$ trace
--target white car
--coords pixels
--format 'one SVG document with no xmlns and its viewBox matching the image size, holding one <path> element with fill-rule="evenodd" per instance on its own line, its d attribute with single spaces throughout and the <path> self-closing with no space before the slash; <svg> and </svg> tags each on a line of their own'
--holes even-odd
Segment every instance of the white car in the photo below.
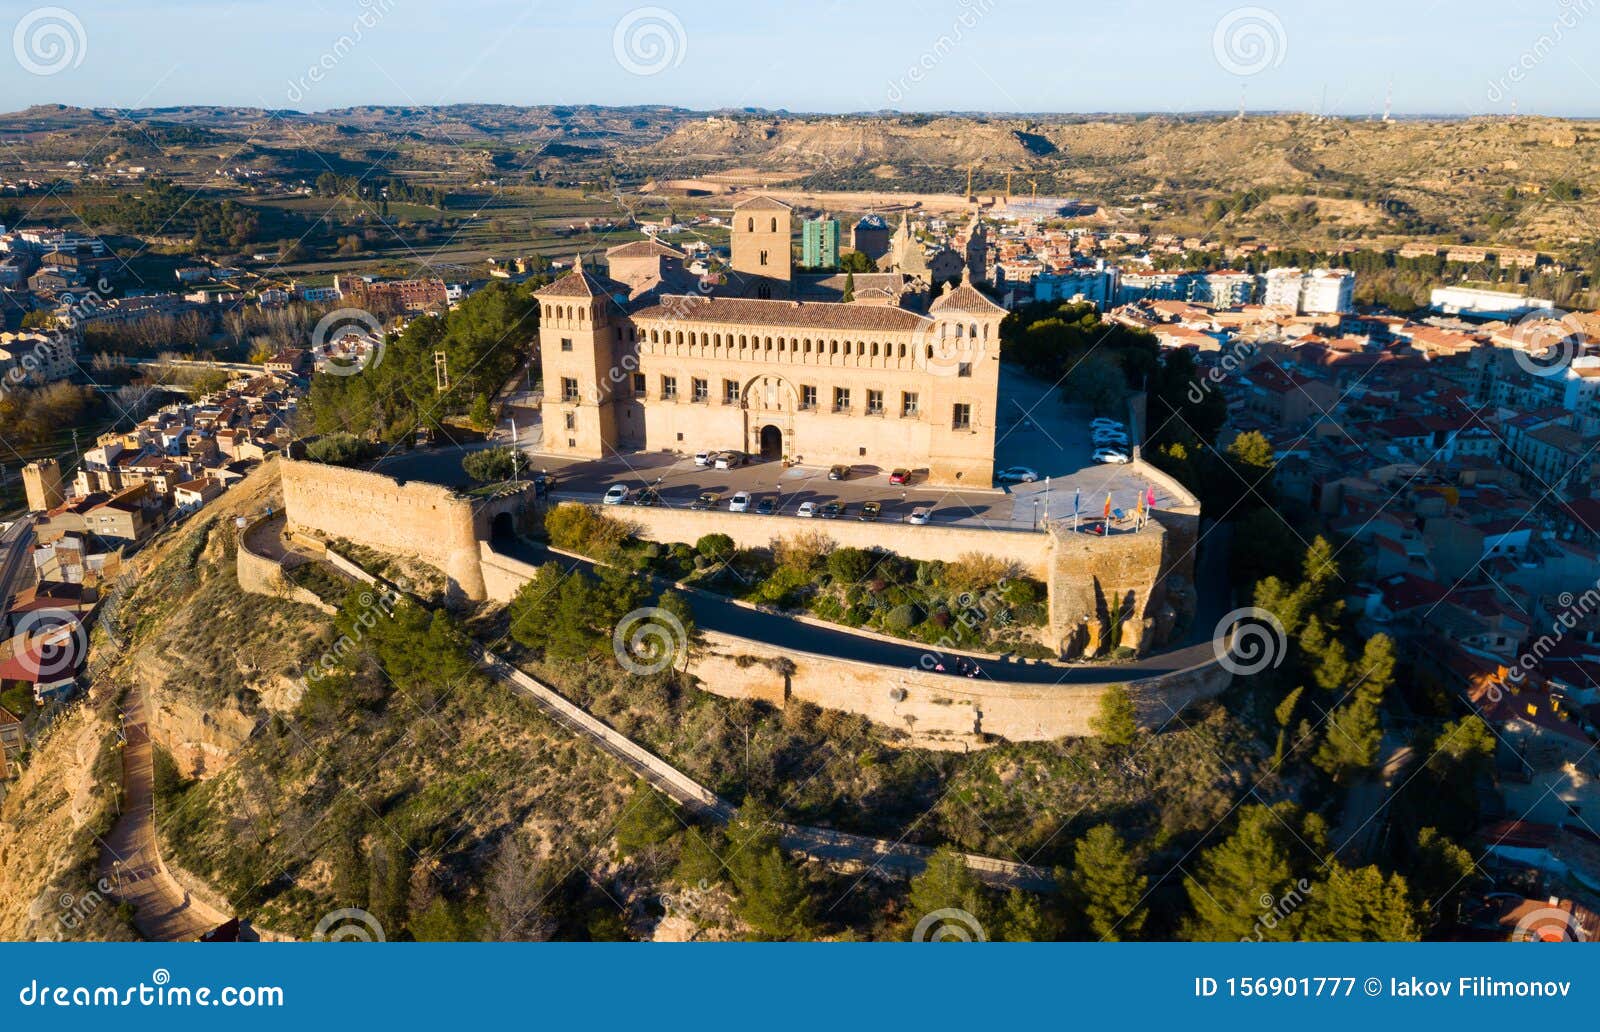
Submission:
<svg viewBox="0 0 1600 1032">
<path fill-rule="evenodd" d="M 1118 431 L 1122 431 L 1126 428 L 1121 422 L 1104 417 L 1099 417 L 1092 420 L 1090 425 L 1093 429 L 1098 430 L 1106 429 Z"/>
<path fill-rule="evenodd" d="M 630 491 L 628 487 L 624 485 L 618 484 L 609 488 L 603 497 L 603 504 L 608 505 L 617 505 L 622 503 L 629 497 Z"/>
<path fill-rule="evenodd" d="M 712 453 L 708 451 L 698 451 L 693 458 L 694 464 L 698 467 L 706 467 L 712 462 Z"/>
<path fill-rule="evenodd" d="M 729 512 L 742 513 L 747 512 L 751 500 L 751 496 L 748 492 L 740 491 L 733 494 L 729 501 Z"/>
<path fill-rule="evenodd" d="M 1123 451 L 1111 448 L 1099 448 L 1093 454 L 1092 458 L 1095 463 L 1126 464 L 1131 461 L 1130 457 Z"/>
<path fill-rule="evenodd" d="M 1033 483 L 1039 479 L 1039 474 L 1030 468 L 1018 466 L 1000 471 L 994 475 L 994 480 L 999 483 Z"/>
<path fill-rule="evenodd" d="M 729 451 L 717 453 L 714 460 L 714 468 L 718 470 L 728 470 L 743 465 L 743 457 L 742 453 Z"/>
<path fill-rule="evenodd" d="M 795 515 L 803 518 L 811 518 L 815 516 L 816 512 L 816 504 L 810 501 L 800 503 L 797 509 Z"/>
<path fill-rule="evenodd" d="M 924 507 L 916 507 L 906 518 L 906 523 L 913 525 L 926 525 L 931 515 L 931 509 Z"/>
</svg>

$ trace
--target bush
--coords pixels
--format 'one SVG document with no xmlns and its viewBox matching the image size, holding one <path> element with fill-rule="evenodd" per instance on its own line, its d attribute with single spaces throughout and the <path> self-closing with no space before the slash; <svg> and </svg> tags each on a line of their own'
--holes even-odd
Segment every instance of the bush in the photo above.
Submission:
<svg viewBox="0 0 1600 1032">
<path fill-rule="evenodd" d="M 847 547 L 837 549 L 827 556 L 826 568 L 835 581 L 849 585 L 854 585 L 865 579 L 872 570 L 874 558 L 873 554 L 863 549 Z"/>
<path fill-rule="evenodd" d="M 896 606 L 888 611 L 883 619 L 883 627 L 892 633 L 899 634 L 906 634 L 923 619 L 923 615 L 917 606 L 907 603 Z"/>
<path fill-rule="evenodd" d="M 344 432 L 336 432 L 319 438 L 306 446 L 306 457 L 310 460 L 326 464 L 345 466 L 351 466 L 363 461 L 372 454 L 372 447 L 368 442 L 352 433 Z"/>
<path fill-rule="evenodd" d="M 699 554 L 715 562 L 725 562 L 731 559 L 735 553 L 736 549 L 733 541 L 729 535 L 718 533 L 702 536 L 697 542 L 695 548 Z"/>
<path fill-rule="evenodd" d="M 463 471 L 476 482 L 485 483 L 504 481 L 524 472 L 529 468 L 530 464 L 526 455 L 518 449 L 503 447 L 471 452 L 462 457 L 461 464 Z"/>
</svg>

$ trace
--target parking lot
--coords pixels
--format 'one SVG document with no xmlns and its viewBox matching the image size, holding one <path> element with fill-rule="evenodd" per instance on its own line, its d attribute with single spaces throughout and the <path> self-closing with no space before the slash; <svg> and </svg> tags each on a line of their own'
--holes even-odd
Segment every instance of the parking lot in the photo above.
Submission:
<svg viewBox="0 0 1600 1032">
<path fill-rule="evenodd" d="M 1006 367 L 1001 376 L 995 469 L 1024 465 L 1040 475 L 1039 482 L 984 489 L 934 487 L 915 479 L 905 486 L 890 484 L 888 469 L 856 468 L 846 480 L 829 480 L 827 467 L 785 466 L 779 461 L 758 461 L 729 471 L 696 466 L 691 456 L 664 452 L 629 452 L 598 460 L 567 460 L 537 453 L 538 428 L 522 424 L 518 443 L 530 456 L 534 469 L 555 474 L 555 497 L 598 503 L 609 488 L 620 483 L 635 493 L 654 486 L 666 506 L 689 506 L 705 491 L 719 496 L 718 508 L 726 511 L 729 497 L 740 490 L 752 494 L 751 511 L 762 496 L 775 496 L 780 513 L 792 514 L 808 500 L 819 508 L 834 500 L 846 506 L 845 518 L 857 518 L 862 502 L 880 502 L 883 521 L 901 520 L 917 507 L 932 509 L 931 524 L 954 523 L 1018 530 L 1072 518 L 1075 496 L 1084 518 L 1099 518 L 1109 493 L 1113 508 L 1132 513 L 1150 483 L 1126 466 L 1094 464 L 1088 410 L 1062 403 L 1059 390 Z M 467 483 L 459 463 L 465 448 L 440 448 L 397 455 L 380 464 L 383 473 L 460 487 Z M 1156 506 L 1173 500 L 1157 487 Z M 500 444 L 509 443 L 509 433 L 502 432 Z"/>
</svg>

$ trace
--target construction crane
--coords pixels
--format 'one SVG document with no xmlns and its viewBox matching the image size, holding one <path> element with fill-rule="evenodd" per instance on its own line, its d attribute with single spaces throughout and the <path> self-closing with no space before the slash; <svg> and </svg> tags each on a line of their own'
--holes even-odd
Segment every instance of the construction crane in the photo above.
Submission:
<svg viewBox="0 0 1600 1032">
<path fill-rule="evenodd" d="M 1012 179 L 1013 173 L 1008 171 L 1006 174 L 1006 180 L 1005 201 L 1008 206 L 1012 198 Z"/>
<path fill-rule="evenodd" d="M 973 190 L 973 176 L 976 165 L 969 165 L 967 172 L 966 195 L 966 199 L 970 202 L 976 200 Z"/>
<path fill-rule="evenodd" d="M 1031 200 L 1036 203 L 1038 190 L 1038 181 L 1034 179 L 1029 179 L 1028 182 L 1032 191 Z"/>
</svg>

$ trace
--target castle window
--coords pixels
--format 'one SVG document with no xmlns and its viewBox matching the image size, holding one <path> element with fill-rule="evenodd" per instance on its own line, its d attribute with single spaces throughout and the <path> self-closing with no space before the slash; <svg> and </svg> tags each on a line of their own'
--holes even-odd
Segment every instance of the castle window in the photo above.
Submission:
<svg viewBox="0 0 1600 1032">
<path fill-rule="evenodd" d="M 849 388 L 839 387 L 835 387 L 834 394 L 833 411 L 837 413 L 842 412 L 847 412 L 850 407 L 850 392 Z"/>
<path fill-rule="evenodd" d="M 872 342 L 870 346 L 871 349 L 870 353 L 872 357 L 876 358 L 879 354 L 879 346 L 877 342 Z"/>
<path fill-rule="evenodd" d="M 564 414 L 564 426 L 567 431 L 574 431 L 576 427 L 575 413 L 568 412 Z"/>
<path fill-rule="evenodd" d="M 867 403 L 866 410 L 868 415 L 882 415 L 884 411 L 884 398 L 882 390 L 868 390 L 867 395 Z"/>
<path fill-rule="evenodd" d="M 908 418 L 917 416 L 918 412 L 918 404 L 919 398 L 917 393 L 913 392 L 902 392 L 902 400 L 901 411 L 902 417 Z"/>
<path fill-rule="evenodd" d="M 561 380 L 562 398 L 563 402 L 570 403 L 576 403 L 579 399 L 579 389 L 578 382 L 575 378 L 563 377 Z"/>
<path fill-rule="evenodd" d="M 635 396 L 644 397 L 647 392 L 647 382 L 645 374 L 639 373 L 635 373 L 632 378 L 633 380 L 633 389 Z"/>
<path fill-rule="evenodd" d="M 958 364 L 958 377 L 972 377 L 972 364 L 969 362 L 963 362 Z"/>
<path fill-rule="evenodd" d="M 770 232 L 777 232 L 778 228 L 778 225 L 776 217 L 771 217 Z"/>
<path fill-rule="evenodd" d="M 661 376 L 661 396 L 662 400 L 676 400 L 677 396 L 677 385 L 675 376 Z"/>
<path fill-rule="evenodd" d="M 903 360 L 906 356 L 906 346 L 904 342 L 900 342 L 897 347 L 897 357 Z"/>
<path fill-rule="evenodd" d="M 803 410 L 812 410 L 816 408 L 817 404 L 817 387 L 814 385 L 802 385 L 801 390 L 800 408 Z"/>
<path fill-rule="evenodd" d="M 768 263 L 769 252 L 766 250 L 761 250 L 759 253 L 759 265 L 766 266 Z"/>
<path fill-rule="evenodd" d="M 704 402 L 708 400 L 709 395 L 708 380 L 701 378 L 692 378 L 692 401 L 697 402 Z"/>
<path fill-rule="evenodd" d="M 752 232 L 754 231 L 754 222 L 753 217 L 747 218 L 747 231 Z"/>
<path fill-rule="evenodd" d="M 569 352 L 573 351 L 573 342 L 571 338 L 560 338 L 560 350 L 563 352 Z"/>
<path fill-rule="evenodd" d="M 747 347 L 747 337 L 741 334 L 738 338 L 738 344 L 739 348 L 743 349 Z"/>
<path fill-rule="evenodd" d="M 659 331 L 655 329 L 651 329 L 650 334 L 650 343 L 660 343 Z"/>
<path fill-rule="evenodd" d="M 740 385 L 738 381 L 730 380 L 724 380 L 723 388 L 723 400 L 724 404 L 737 404 L 740 399 Z"/>
<path fill-rule="evenodd" d="M 967 430 L 971 428 L 971 405 L 967 403 L 957 403 L 953 405 L 952 430 Z"/>
</svg>

